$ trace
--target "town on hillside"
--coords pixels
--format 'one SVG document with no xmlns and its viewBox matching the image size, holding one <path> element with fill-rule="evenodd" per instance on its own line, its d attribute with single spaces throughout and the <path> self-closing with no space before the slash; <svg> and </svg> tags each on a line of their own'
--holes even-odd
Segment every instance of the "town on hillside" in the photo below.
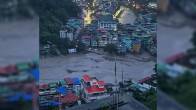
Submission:
<svg viewBox="0 0 196 110">
<path fill-rule="evenodd" d="M 51 31 L 46 29 L 40 30 L 45 32 L 41 36 L 40 53 L 41 57 L 40 62 L 40 69 L 39 102 L 39 106 L 41 110 L 56 109 L 60 110 L 64 109 L 71 110 L 126 110 L 130 109 L 137 110 L 156 110 L 156 96 L 157 76 L 155 72 L 155 68 L 157 52 L 156 31 L 157 26 L 156 13 L 157 3 L 153 0 L 82 0 L 70 0 L 70 4 L 76 5 L 75 8 L 71 8 L 67 13 L 72 12 L 77 12 L 77 14 L 72 14 L 61 22 L 58 28 L 54 28 L 52 33 Z M 45 23 L 50 23 L 50 21 L 45 18 Z M 51 33 L 48 37 L 46 33 Z M 52 35 L 55 31 L 56 35 Z"/>
</svg>

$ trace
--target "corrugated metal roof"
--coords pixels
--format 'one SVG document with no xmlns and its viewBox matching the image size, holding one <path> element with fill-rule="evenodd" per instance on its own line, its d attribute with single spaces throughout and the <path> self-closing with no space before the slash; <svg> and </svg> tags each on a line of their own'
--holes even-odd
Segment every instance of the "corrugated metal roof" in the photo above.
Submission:
<svg viewBox="0 0 196 110">
<path fill-rule="evenodd" d="M 73 84 L 73 80 L 70 78 L 64 78 L 65 81 L 68 85 L 72 85 Z"/>
<path fill-rule="evenodd" d="M 105 85 L 105 82 L 103 81 L 97 81 L 98 85 L 103 86 Z"/>
<path fill-rule="evenodd" d="M 90 94 L 95 93 L 105 92 L 106 89 L 104 88 L 99 88 L 98 86 L 94 85 L 93 86 L 85 88 L 86 91 L 88 91 L 86 92 Z"/>
<path fill-rule="evenodd" d="M 75 102 L 80 98 L 74 94 L 70 92 L 71 93 L 66 94 L 68 95 L 63 96 L 60 98 L 60 102 L 66 104 L 70 104 Z"/>
<path fill-rule="evenodd" d="M 79 78 L 72 78 L 73 84 L 76 85 L 80 85 L 81 83 Z"/>
<path fill-rule="evenodd" d="M 86 75 L 82 75 L 84 76 L 82 77 L 85 82 L 89 82 L 91 79 L 89 75 L 85 74 Z"/>
</svg>

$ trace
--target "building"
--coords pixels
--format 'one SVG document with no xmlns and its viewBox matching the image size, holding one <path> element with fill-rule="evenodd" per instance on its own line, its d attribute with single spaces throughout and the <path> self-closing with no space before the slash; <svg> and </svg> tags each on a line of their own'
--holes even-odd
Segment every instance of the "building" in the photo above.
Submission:
<svg viewBox="0 0 196 110">
<path fill-rule="evenodd" d="M 60 30 L 60 38 L 67 38 L 72 41 L 74 39 L 73 36 L 73 32 L 70 32 L 66 30 Z"/>
<path fill-rule="evenodd" d="M 82 79 L 81 83 L 82 81 L 83 92 L 82 97 L 87 103 L 90 102 L 91 102 L 98 99 L 102 99 L 110 96 L 107 92 L 106 88 L 105 87 L 105 83 L 104 81 L 100 81 L 98 80 L 94 77 L 89 77 L 91 76 L 84 74 L 86 75 L 83 75 Z"/>
<path fill-rule="evenodd" d="M 126 34 L 121 34 L 119 38 L 119 41 L 125 46 L 127 50 L 130 50 L 132 47 L 132 41 L 130 37 Z"/>
<path fill-rule="evenodd" d="M 138 38 L 137 40 L 132 40 L 132 45 L 131 52 L 136 53 L 140 53 L 141 51 L 141 42 Z"/>
<path fill-rule="evenodd" d="M 111 15 L 102 15 L 104 16 L 100 16 L 98 20 L 98 29 L 103 29 L 108 30 L 117 31 L 117 21 L 113 19 L 113 16 Z"/>
<path fill-rule="evenodd" d="M 140 29 L 140 31 L 135 31 L 137 32 L 132 33 L 132 38 L 135 40 L 140 40 L 141 45 L 141 49 L 142 48 L 146 49 L 149 44 L 149 40 L 150 40 L 152 36 L 147 34 L 144 32 L 143 33 Z"/>
<path fill-rule="evenodd" d="M 98 39 L 99 47 L 103 47 L 107 45 L 108 43 L 108 35 L 105 33 L 99 33 L 98 35 L 99 41 Z"/>
<path fill-rule="evenodd" d="M 84 23 L 82 19 L 72 18 L 70 20 L 69 18 L 66 24 L 67 25 L 77 30 L 78 29 L 82 28 L 84 25 Z"/>
<path fill-rule="evenodd" d="M 117 50 L 118 54 L 125 54 L 127 51 L 127 49 L 125 45 L 124 44 L 120 44 L 118 45 L 117 46 Z"/>
<path fill-rule="evenodd" d="M 154 87 L 148 84 L 142 83 L 144 84 L 141 84 L 137 82 L 133 82 L 132 86 L 131 84 L 130 86 L 133 91 L 135 91 L 139 90 L 139 91 L 144 93 L 150 91 L 148 90 L 152 89 L 156 90 L 156 87 Z"/>
<path fill-rule="evenodd" d="M 92 37 L 88 35 L 85 35 L 81 37 L 81 39 L 82 43 L 83 43 L 87 46 L 91 46 L 91 39 Z"/>
<path fill-rule="evenodd" d="M 94 36 L 91 40 L 91 46 L 94 47 L 98 47 L 99 43 L 98 45 L 98 39 L 95 37 Z"/>
</svg>

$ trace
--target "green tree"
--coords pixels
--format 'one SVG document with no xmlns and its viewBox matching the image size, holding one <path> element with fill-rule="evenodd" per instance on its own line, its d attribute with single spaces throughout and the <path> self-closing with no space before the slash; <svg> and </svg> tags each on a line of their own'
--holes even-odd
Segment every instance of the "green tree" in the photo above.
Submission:
<svg viewBox="0 0 196 110">
<path fill-rule="evenodd" d="M 192 37 L 191 41 L 193 44 L 195 49 L 196 47 L 196 31 L 193 32 L 193 37 Z"/>
<path fill-rule="evenodd" d="M 104 47 L 104 51 L 111 53 L 109 54 L 113 54 L 117 53 L 117 46 L 113 44 L 108 44 Z"/>
<path fill-rule="evenodd" d="M 70 0 L 34 0 L 36 1 L 32 2 L 32 6 L 34 6 L 36 11 L 39 15 L 40 20 L 39 25 L 40 23 L 40 46 L 46 45 L 48 41 L 49 41 L 56 45 L 59 50 L 64 53 L 66 53 L 66 50 L 71 46 L 72 46 L 69 40 L 67 39 L 62 40 L 59 36 L 59 31 L 61 28 L 61 26 L 65 24 L 68 18 L 69 19 L 71 17 L 79 17 L 81 12 L 81 9 L 74 3 Z M 39 6 L 36 6 L 37 5 Z"/>
<path fill-rule="evenodd" d="M 79 40 L 77 47 L 77 51 L 80 52 L 85 51 L 86 47 L 85 44 L 80 41 Z"/>
</svg>

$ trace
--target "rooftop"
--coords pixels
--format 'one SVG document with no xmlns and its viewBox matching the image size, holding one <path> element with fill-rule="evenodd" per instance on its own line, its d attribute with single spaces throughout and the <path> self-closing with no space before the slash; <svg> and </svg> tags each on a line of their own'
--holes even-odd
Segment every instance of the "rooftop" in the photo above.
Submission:
<svg viewBox="0 0 196 110">
<path fill-rule="evenodd" d="M 96 85 L 92 85 L 94 86 L 88 87 L 84 90 L 88 91 L 86 92 L 90 94 L 96 93 L 105 92 L 107 90 L 104 88 L 100 88 Z"/>
<path fill-rule="evenodd" d="M 102 15 L 104 16 L 100 16 L 98 19 L 98 21 L 111 22 L 112 22 L 116 23 L 117 21 L 113 19 L 113 16 L 111 15 Z"/>
</svg>

